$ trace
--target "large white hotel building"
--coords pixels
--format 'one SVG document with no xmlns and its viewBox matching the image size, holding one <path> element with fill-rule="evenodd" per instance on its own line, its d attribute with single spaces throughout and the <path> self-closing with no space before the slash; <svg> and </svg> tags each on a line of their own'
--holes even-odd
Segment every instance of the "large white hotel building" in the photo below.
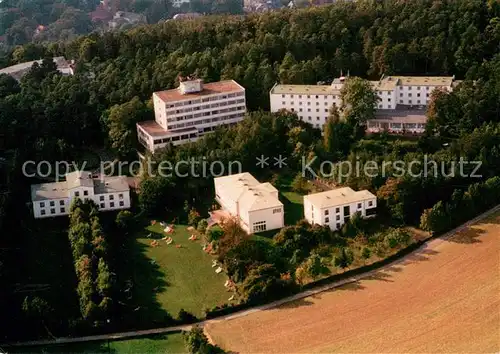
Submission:
<svg viewBox="0 0 500 354">
<path fill-rule="evenodd" d="M 450 91 L 460 82 L 451 77 L 416 77 L 394 76 L 384 76 L 378 81 L 371 81 L 372 86 L 379 98 L 377 105 L 376 119 L 368 121 L 368 132 L 376 132 L 384 130 L 396 132 L 401 131 L 420 133 L 425 130 L 426 119 L 424 110 L 428 103 L 433 90 L 438 89 Z M 331 85 L 275 85 L 270 92 L 270 104 L 272 113 L 283 109 L 294 112 L 298 115 L 300 119 L 311 124 L 317 128 L 322 128 L 329 115 L 329 110 L 334 103 L 339 108 L 341 104 L 341 90 L 345 82 L 346 77 L 341 77 L 334 80 Z"/>
<path fill-rule="evenodd" d="M 204 84 L 201 79 L 181 78 L 179 87 L 175 89 L 153 93 L 155 120 L 137 123 L 137 132 L 139 141 L 152 153 L 169 144 L 177 145 L 197 140 L 201 136 L 214 130 L 219 126 L 234 124 L 240 121 L 244 118 L 246 111 L 245 89 L 233 80 L 223 81 Z"/>
</svg>

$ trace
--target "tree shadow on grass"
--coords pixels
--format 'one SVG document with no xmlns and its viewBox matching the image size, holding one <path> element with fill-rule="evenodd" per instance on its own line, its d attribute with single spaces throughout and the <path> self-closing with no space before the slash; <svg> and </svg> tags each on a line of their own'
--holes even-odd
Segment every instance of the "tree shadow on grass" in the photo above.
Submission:
<svg viewBox="0 0 500 354">
<path fill-rule="evenodd" d="M 30 353 L 34 354 L 43 353 L 87 353 L 118 353 L 114 348 L 108 346 L 108 342 L 86 342 L 84 343 L 80 343 L 58 344 L 47 346 L 27 347 L 7 348 L 9 353 Z"/>
<path fill-rule="evenodd" d="M 284 194 L 280 193 L 279 196 L 280 201 L 283 203 L 284 207 L 285 214 L 284 215 L 284 219 L 285 225 L 294 225 L 300 220 L 304 219 L 303 208 L 303 204 L 289 200 Z M 284 192 L 291 192 L 289 189 Z"/>
<path fill-rule="evenodd" d="M 168 312 L 164 310 L 157 299 L 156 294 L 164 291 L 169 285 L 164 276 L 159 265 L 152 259 L 147 256 L 149 246 L 130 236 L 131 237 L 126 244 L 122 253 L 124 262 L 122 270 L 120 269 L 123 286 L 122 290 L 124 297 L 122 305 L 126 307 L 128 327 L 133 328 L 150 328 L 156 326 L 167 326 L 172 324 L 168 316 Z M 151 240 L 159 239 L 164 236 L 157 233 L 151 232 Z"/>
</svg>

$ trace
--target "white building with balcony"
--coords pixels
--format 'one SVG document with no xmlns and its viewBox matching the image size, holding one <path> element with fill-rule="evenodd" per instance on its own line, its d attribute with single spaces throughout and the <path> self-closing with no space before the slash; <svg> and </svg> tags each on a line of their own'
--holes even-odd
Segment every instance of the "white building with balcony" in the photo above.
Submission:
<svg viewBox="0 0 500 354">
<path fill-rule="evenodd" d="M 450 92 L 461 81 L 457 81 L 452 77 L 421 77 L 399 76 L 383 76 L 379 80 L 370 82 L 379 99 L 377 106 L 377 119 L 368 122 L 368 132 L 376 132 L 384 130 L 391 132 L 407 131 L 421 134 L 425 129 L 426 118 L 425 109 L 429 102 L 432 91 L 438 89 Z M 348 77 L 335 78 L 331 85 L 275 85 L 270 92 L 270 100 L 271 112 L 276 112 L 283 109 L 296 113 L 301 120 L 310 124 L 321 130 L 329 115 L 329 111 L 334 103 L 339 109 L 342 104 L 341 91 Z M 382 117 L 379 122 L 378 111 Z M 406 118 L 411 116 L 411 120 Z"/>
<path fill-rule="evenodd" d="M 138 139 L 151 153 L 170 144 L 178 145 L 197 140 L 200 136 L 212 132 L 219 126 L 235 124 L 244 118 L 246 111 L 245 89 L 233 80 L 216 82 L 205 84 L 199 79 L 181 78 L 179 88 L 154 93 L 153 98 L 155 117 L 155 121 L 148 121 L 137 123 L 137 129 Z"/>
<path fill-rule="evenodd" d="M 354 214 L 359 212 L 362 217 L 369 217 L 375 215 L 377 204 L 377 199 L 375 195 L 366 190 L 359 191 L 355 191 L 348 187 L 322 192 L 304 196 L 304 215 L 306 220 L 311 224 L 326 225 L 332 230 L 339 230 Z"/>
<path fill-rule="evenodd" d="M 221 205 L 222 209 L 234 217 L 238 218 L 243 229 L 249 234 L 282 228 L 284 225 L 284 208 L 278 197 L 278 190 L 269 183 L 261 183 L 248 173 L 241 173 L 232 175 L 214 178 L 215 191 L 216 195 L 215 199 Z"/>
<path fill-rule="evenodd" d="M 126 176 L 106 177 L 97 177 L 86 171 L 77 171 L 66 174 L 66 181 L 31 185 L 31 195 L 34 217 L 39 218 L 52 217 L 64 215 L 68 215 L 72 201 L 76 198 L 93 200 L 97 205 L 100 211 L 105 211 L 125 209 L 130 208 L 130 191 Z"/>
</svg>

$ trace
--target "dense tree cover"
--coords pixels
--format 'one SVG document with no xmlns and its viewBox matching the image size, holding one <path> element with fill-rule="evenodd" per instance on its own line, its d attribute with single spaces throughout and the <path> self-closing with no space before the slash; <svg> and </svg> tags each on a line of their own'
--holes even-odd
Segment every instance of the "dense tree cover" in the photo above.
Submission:
<svg viewBox="0 0 500 354">
<path fill-rule="evenodd" d="M 477 183 L 470 185 L 466 191 L 460 189 L 456 189 L 448 202 L 439 201 L 431 208 L 424 210 L 421 219 L 420 227 L 425 230 L 439 234 L 448 231 L 466 221 L 473 215 L 478 214 L 498 204 L 500 196 L 500 178 L 497 176 L 487 180 L 483 183 Z"/>
<path fill-rule="evenodd" d="M 97 206 L 91 201 L 82 202 L 80 199 L 76 199 L 71 206 L 70 215 L 70 219 L 69 238 L 73 254 L 73 258 L 75 263 L 75 269 L 78 281 L 77 290 L 79 298 L 82 318 L 90 323 L 94 323 L 94 321 L 104 321 L 109 318 L 112 305 L 112 295 L 114 282 L 108 265 L 106 261 L 108 249 L 107 242 L 100 224 Z"/>
</svg>

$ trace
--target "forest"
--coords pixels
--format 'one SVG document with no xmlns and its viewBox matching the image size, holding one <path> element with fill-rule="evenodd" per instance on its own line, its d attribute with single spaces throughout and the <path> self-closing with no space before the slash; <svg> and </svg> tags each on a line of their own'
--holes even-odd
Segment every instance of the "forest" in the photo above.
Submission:
<svg viewBox="0 0 500 354">
<path fill-rule="evenodd" d="M 297 171 L 300 156 L 318 156 L 322 159 L 349 160 L 423 160 L 426 155 L 447 165 L 461 157 L 482 162 L 480 180 L 448 177 L 426 178 L 349 178 L 343 183 L 356 188 L 367 188 L 378 194 L 384 216 L 393 227 L 412 225 L 439 233 L 464 220 L 466 214 L 449 219 L 451 210 L 469 208 L 477 213 L 495 202 L 482 196 L 498 196 L 498 182 L 494 177 L 500 175 L 500 4 L 494 0 L 367 1 L 341 2 L 328 6 L 296 10 L 285 10 L 250 16 L 214 16 L 177 23 L 170 22 L 139 27 L 124 32 L 94 33 L 67 41 L 19 46 L 0 56 L 0 67 L 18 62 L 61 55 L 77 61 L 75 76 L 59 76 L 50 60 L 35 66 L 19 83 L 7 76 L 0 76 L 0 178 L 0 232 L 1 236 L 0 282 L 7 285 L 0 292 L 0 312 L 21 318 L 1 332 L 11 336 L 20 328 L 33 327 L 33 318 L 18 316 L 22 310 L 24 298 L 15 285 L 23 281 L 17 270 L 19 260 L 26 256 L 20 246 L 34 237 L 55 237 L 31 225 L 27 204 L 30 180 L 21 175 L 21 165 L 26 160 L 72 160 L 83 150 L 91 148 L 111 151 L 122 159 L 133 159 L 138 146 L 135 131 L 135 122 L 153 118 L 150 99 L 152 92 L 176 87 L 178 74 L 196 74 L 207 82 L 233 78 L 245 87 L 249 113 L 247 119 L 234 128 L 220 130 L 195 144 L 168 149 L 153 158 L 174 162 L 190 156 L 228 161 L 238 158 L 251 173 L 255 155 L 280 152 L 290 157 L 292 174 Z M 289 114 L 270 114 L 268 92 L 275 82 L 309 84 L 330 80 L 348 70 L 353 75 L 376 80 L 383 74 L 418 75 L 452 75 L 465 81 L 452 93 L 435 95 L 428 111 L 429 124 L 425 135 L 416 141 L 396 141 L 386 136 L 366 137 L 353 122 L 332 122 L 324 141 L 320 132 Z M 181 209 L 185 201 L 211 193 L 211 181 L 207 179 L 151 178 L 145 175 L 137 203 L 138 212 L 152 216 Z M 248 288 L 260 273 L 272 278 L 282 269 L 269 269 L 267 256 L 247 268 L 244 258 L 234 260 L 234 273 L 244 270 Z M 323 243 L 321 230 L 310 230 L 299 225 L 284 231 L 273 241 L 287 256 L 302 245 L 292 242 L 296 233 L 313 233 Z M 62 333 L 71 332 L 60 295 L 46 301 L 55 308 L 51 324 Z M 309 260 L 309 249 L 297 259 Z M 29 335 L 36 335 L 40 328 L 30 328 Z M 107 296 L 97 296 L 99 303 Z"/>
</svg>

